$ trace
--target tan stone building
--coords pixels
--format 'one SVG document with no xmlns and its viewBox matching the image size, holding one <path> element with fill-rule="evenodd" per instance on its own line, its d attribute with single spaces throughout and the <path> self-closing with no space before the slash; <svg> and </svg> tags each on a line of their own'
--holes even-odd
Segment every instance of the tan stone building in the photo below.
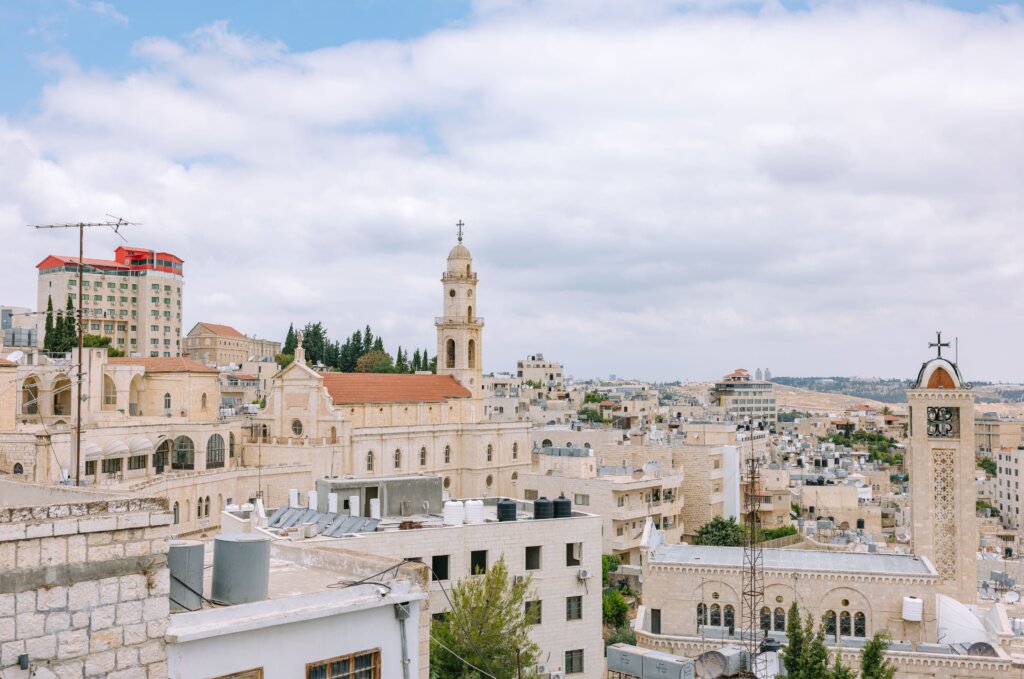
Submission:
<svg viewBox="0 0 1024 679">
<path fill-rule="evenodd" d="M 975 425 L 976 447 L 978 453 L 991 454 L 1004 449 L 1016 449 L 1024 444 L 1024 419 L 1004 416 L 1000 416 L 994 413 L 981 413 L 975 415 Z"/>
<path fill-rule="evenodd" d="M 69 294 L 76 309 L 82 307 L 84 332 L 111 338 L 111 346 L 130 355 L 148 357 L 179 357 L 182 353 L 183 260 L 170 253 L 121 246 L 116 248 L 114 260 L 84 259 L 82 290 L 78 289 L 78 257 L 50 255 L 37 265 L 39 272 L 37 310 L 46 311 L 48 300 L 52 299 L 54 310 L 64 310 Z M 39 332 L 39 345 L 44 341 L 44 332 Z"/>
<path fill-rule="evenodd" d="M 281 343 L 247 336 L 230 326 L 202 322 L 196 324 L 184 340 L 184 351 L 189 358 L 205 365 L 214 366 L 240 365 L 267 357 L 272 358 L 281 351 Z"/>
<path fill-rule="evenodd" d="M 764 381 L 754 380 L 745 369 L 737 369 L 713 384 L 710 396 L 711 402 L 723 411 L 726 416 L 737 422 L 764 422 L 769 428 L 775 428 L 777 417 L 773 383 Z"/>
</svg>

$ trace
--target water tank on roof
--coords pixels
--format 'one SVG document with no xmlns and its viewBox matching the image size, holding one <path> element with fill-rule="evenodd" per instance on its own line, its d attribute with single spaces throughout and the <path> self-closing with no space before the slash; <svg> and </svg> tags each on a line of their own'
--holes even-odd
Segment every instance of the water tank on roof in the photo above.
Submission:
<svg viewBox="0 0 1024 679">
<path fill-rule="evenodd" d="M 479 524 L 484 523 L 484 504 L 482 500 L 476 499 L 472 499 L 465 502 L 465 522 L 468 524 Z"/>
<path fill-rule="evenodd" d="M 903 598 L 902 615 L 903 620 L 907 621 L 920 622 L 923 618 L 923 600 L 917 597 L 911 596 L 906 596 Z"/>
<path fill-rule="evenodd" d="M 268 594 L 269 578 L 269 567 L 271 540 L 267 536 L 250 534 L 222 534 L 215 537 L 212 591 L 211 598 L 218 603 L 239 604 L 265 600 Z"/>
<path fill-rule="evenodd" d="M 465 509 L 462 501 L 450 501 L 444 503 L 442 515 L 444 525 L 454 526 L 455 525 L 462 525 L 465 521 Z"/>
<path fill-rule="evenodd" d="M 567 518 L 571 516 L 572 512 L 572 501 L 562 495 L 561 495 L 553 501 L 553 518 Z"/>
<path fill-rule="evenodd" d="M 497 506 L 497 517 L 499 522 L 510 521 L 515 521 L 517 518 L 517 503 L 513 500 L 505 498 L 498 501 Z"/>
<path fill-rule="evenodd" d="M 534 501 L 534 519 L 549 519 L 554 517 L 552 501 L 545 497 L 541 497 Z"/>
<path fill-rule="evenodd" d="M 201 595 L 203 591 L 204 561 L 204 547 L 202 542 L 193 540 L 173 540 L 169 543 L 167 560 L 170 573 L 170 611 L 190 610 L 195 611 L 201 607 Z"/>
</svg>

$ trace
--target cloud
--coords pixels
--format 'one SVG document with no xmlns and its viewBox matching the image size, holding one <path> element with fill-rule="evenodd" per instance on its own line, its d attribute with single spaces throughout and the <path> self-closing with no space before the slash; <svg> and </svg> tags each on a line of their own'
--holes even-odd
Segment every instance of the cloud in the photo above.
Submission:
<svg viewBox="0 0 1024 679">
<path fill-rule="evenodd" d="M 483 356 L 486 369 L 510 369 L 517 357 L 541 350 L 578 375 L 614 373 L 652 378 L 713 377 L 740 365 L 770 367 L 775 374 L 912 374 L 935 328 L 960 337 L 962 363 L 971 378 L 1024 379 L 1010 361 L 1021 326 L 1024 243 L 1019 234 L 1024 168 L 1023 17 L 1011 11 L 972 15 L 914 4 L 822 4 L 796 13 L 762 3 L 674 2 L 620 3 L 480 2 L 471 21 L 406 41 L 371 40 L 304 52 L 215 23 L 176 40 L 154 35 L 134 45 L 142 66 L 124 76 L 67 67 L 43 95 L 38 116 L 1 125 L 0 225 L 14 242 L 1 256 L 3 288 L 23 304 L 35 298 L 32 263 L 72 244 L 24 230 L 24 223 L 120 214 L 145 223 L 131 235 L 134 243 L 169 250 L 186 259 L 186 321 L 220 321 L 264 336 L 282 336 L 290 321 L 322 320 L 337 337 L 369 322 L 393 345 L 434 347 L 432 320 L 441 306 L 439 274 L 460 217 L 481 278 L 479 313 L 488 319 Z M 88 246 L 94 257 L 117 245 L 99 235 Z"/>
<path fill-rule="evenodd" d="M 129 25 L 128 17 L 121 13 L 110 3 L 95 0 L 87 4 L 76 0 L 71 0 L 71 5 L 76 8 L 85 10 L 110 19 L 121 26 L 126 27 Z"/>
</svg>

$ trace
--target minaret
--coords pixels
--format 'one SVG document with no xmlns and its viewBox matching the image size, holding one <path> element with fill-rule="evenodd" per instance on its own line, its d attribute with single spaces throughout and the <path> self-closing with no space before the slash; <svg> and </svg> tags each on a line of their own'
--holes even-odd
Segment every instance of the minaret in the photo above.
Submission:
<svg viewBox="0 0 1024 679">
<path fill-rule="evenodd" d="M 472 267 L 471 254 L 462 243 L 462 221 L 458 225 L 458 242 L 448 255 L 447 268 L 441 279 L 443 292 L 443 316 L 436 318 L 437 338 L 437 374 L 442 375 L 451 375 L 472 393 L 474 398 L 481 398 L 482 362 L 482 337 L 483 319 L 476 315 L 476 298 L 477 276 Z"/>
<path fill-rule="evenodd" d="M 957 364 L 942 356 L 942 349 L 949 346 L 938 333 L 937 341 L 928 345 L 937 349 L 937 356 L 923 363 L 916 381 L 907 393 L 910 410 L 910 434 L 909 465 L 913 552 L 930 560 L 939 573 L 938 591 L 971 605 L 977 599 L 976 562 L 978 531 L 976 519 L 974 395 L 961 375 Z"/>
</svg>

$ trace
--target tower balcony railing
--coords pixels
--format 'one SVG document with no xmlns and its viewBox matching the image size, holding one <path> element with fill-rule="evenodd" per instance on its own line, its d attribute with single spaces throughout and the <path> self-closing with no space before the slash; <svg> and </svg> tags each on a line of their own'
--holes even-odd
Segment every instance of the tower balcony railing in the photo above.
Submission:
<svg viewBox="0 0 1024 679">
<path fill-rule="evenodd" d="M 440 317 L 435 317 L 435 324 L 467 324 L 477 326 L 479 327 L 484 325 L 484 318 L 476 316 L 469 318 L 462 316 L 444 316 Z"/>
<path fill-rule="evenodd" d="M 442 276 L 442 281 L 456 281 L 477 280 L 477 275 L 475 272 L 467 274 L 461 273 L 444 272 Z"/>
</svg>

